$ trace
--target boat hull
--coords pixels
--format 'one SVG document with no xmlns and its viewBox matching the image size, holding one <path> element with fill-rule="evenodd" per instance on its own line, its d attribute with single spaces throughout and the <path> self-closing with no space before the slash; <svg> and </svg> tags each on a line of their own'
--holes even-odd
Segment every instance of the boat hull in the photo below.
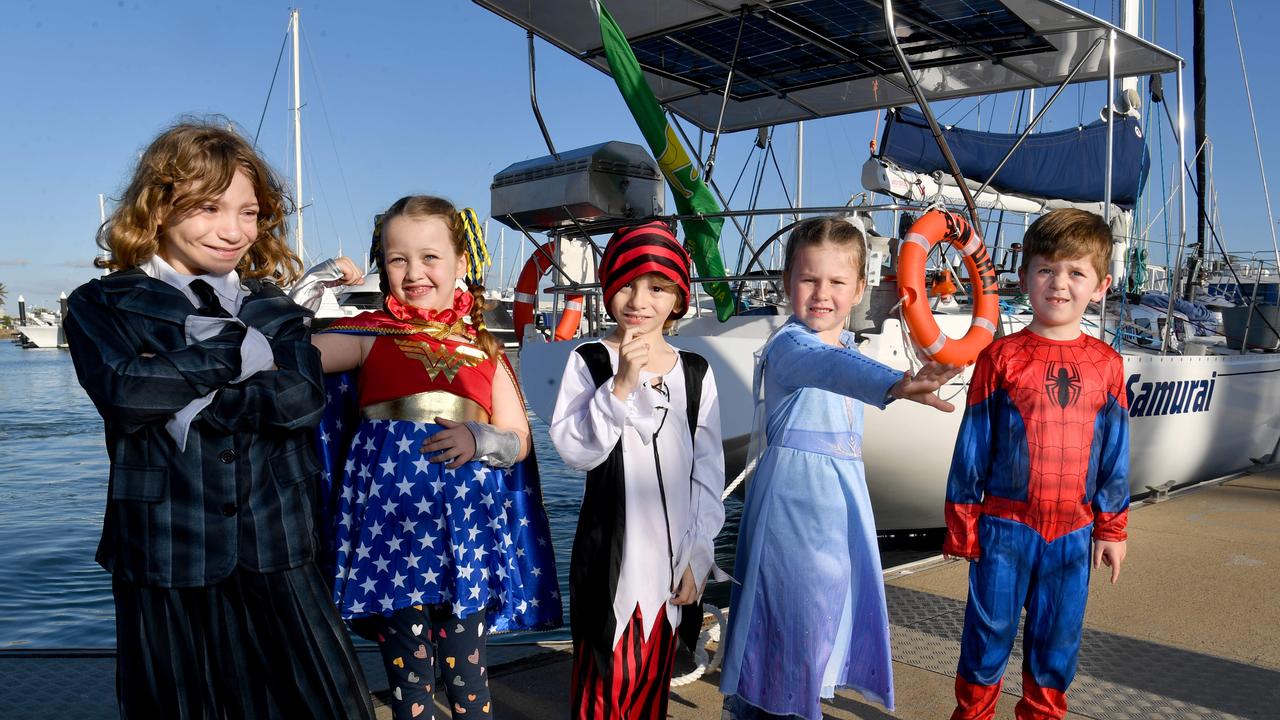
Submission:
<svg viewBox="0 0 1280 720">
<path fill-rule="evenodd" d="M 22 346 L 29 348 L 53 348 L 66 347 L 66 343 L 61 334 L 61 329 L 59 325 L 23 325 L 16 328 L 22 339 Z"/>
<path fill-rule="evenodd" d="M 1280 354 L 1173 356 L 1139 352 L 1124 353 L 1127 392 L 1133 412 L 1130 421 L 1130 489 L 1136 498 L 1156 487 L 1184 486 L 1236 473 L 1272 456 L 1280 439 Z M 949 415 L 914 403 L 896 402 L 883 411 L 869 410 L 865 421 L 863 455 L 878 530 L 883 533 L 942 527 L 946 480 L 971 372 L 965 371 L 939 393 L 958 407 Z M 734 318 L 724 325 L 709 319 L 685 323 L 671 344 L 706 356 L 715 374 L 721 401 L 721 419 L 725 441 L 727 482 L 732 482 L 742 470 L 752 424 L 751 377 L 754 353 L 783 317 Z M 521 352 L 521 381 L 531 409 L 549 423 L 567 354 L 583 340 L 527 344 Z M 892 367 L 906 370 L 908 363 L 899 322 L 886 319 L 880 334 L 868 336 L 861 346 L 862 352 Z M 969 317 L 938 315 L 939 326 L 954 337 L 963 334 Z M 1026 320 L 1016 317 L 1003 318 L 1007 333 L 1019 329 Z"/>
</svg>

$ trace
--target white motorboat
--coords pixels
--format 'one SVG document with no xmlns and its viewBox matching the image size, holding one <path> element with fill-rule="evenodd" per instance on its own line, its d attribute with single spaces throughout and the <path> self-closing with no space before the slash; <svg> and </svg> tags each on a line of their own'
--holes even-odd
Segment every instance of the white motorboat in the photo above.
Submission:
<svg viewBox="0 0 1280 720">
<path fill-rule="evenodd" d="M 24 348 L 43 348 L 50 349 L 67 347 L 61 328 L 61 317 L 59 313 L 40 309 L 27 310 L 24 298 L 20 296 L 18 301 L 19 309 L 19 324 L 15 326 L 17 342 Z M 65 304 L 65 293 L 61 299 Z"/>
<path fill-rule="evenodd" d="M 67 346 L 62 336 L 60 324 L 29 324 L 19 326 L 15 328 L 20 337 L 23 347 L 30 348 L 57 348 Z"/>
</svg>

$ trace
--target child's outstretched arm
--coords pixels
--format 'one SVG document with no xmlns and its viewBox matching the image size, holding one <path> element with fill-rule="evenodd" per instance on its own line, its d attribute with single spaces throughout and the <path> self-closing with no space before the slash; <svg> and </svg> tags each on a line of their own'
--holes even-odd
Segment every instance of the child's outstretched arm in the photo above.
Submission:
<svg viewBox="0 0 1280 720">
<path fill-rule="evenodd" d="M 854 398 L 873 406 L 883 409 L 891 399 L 903 398 L 941 408 L 947 404 L 935 398 L 931 401 L 924 398 L 957 373 L 956 369 L 934 363 L 927 364 L 915 377 L 907 375 L 865 356 L 855 349 L 833 346 L 824 342 L 812 331 L 800 324 L 794 323 L 783 328 L 769 344 L 765 361 L 770 375 L 781 385 L 788 388 L 813 387 Z"/>
<path fill-rule="evenodd" d="M 955 408 L 951 403 L 943 400 L 936 395 L 936 391 L 959 373 L 963 368 L 929 361 L 913 375 L 909 372 L 904 372 L 902 378 L 890 388 L 889 393 L 894 398 L 905 399 L 932 407 L 944 412 L 953 412 Z"/>
<path fill-rule="evenodd" d="M 363 281 L 364 275 L 350 258 L 342 256 L 319 263 L 308 270 L 290 294 L 295 303 L 314 312 L 319 307 L 324 288 L 330 287 L 356 285 Z M 337 333 L 319 333 L 312 336 L 311 343 L 321 352 L 321 364 L 325 373 L 339 372 L 356 369 L 362 363 L 372 344 L 371 336 L 360 336 Z"/>
</svg>

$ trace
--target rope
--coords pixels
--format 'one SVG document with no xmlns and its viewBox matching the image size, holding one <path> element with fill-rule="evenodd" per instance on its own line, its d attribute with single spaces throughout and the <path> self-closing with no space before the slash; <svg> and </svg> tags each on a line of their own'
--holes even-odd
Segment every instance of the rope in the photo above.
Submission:
<svg viewBox="0 0 1280 720">
<path fill-rule="evenodd" d="M 897 303 L 889 309 L 888 314 L 895 315 L 899 321 L 899 327 L 905 355 L 908 363 L 908 368 L 913 374 L 923 365 L 917 366 L 919 359 L 914 352 L 909 352 L 917 347 L 911 339 L 909 329 L 901 310 L 906 298 L 902 296 Z"/>
<path fill-rule="evenodd" d="M 684 675 L 673 678 L 670 685 L 674 688 L 688 685 L 698 680 L 708 672 L 713 672 L 721 665 L 722 652 L 716 652 L 714 658 L 710 658 L 706 646 L 708 642 L 712 637 L 713 632 L 717 641 L 722 637 L 726 621 L 722 609 L 712 605 L 704 605 L 705 614 L 711 615 L 716 622 L 700 632 L 696 647 L 693 652 L 696 666 L 692 671 Z"/>
<path fill-rule="evenodd" d="M 889 313 L 897 316 L 903 343 L 904 351 L 912 377 L 922 368 L 924 363 L 911 350 L 918 348 L 911 338 L 908 326 L 901 312 L 901 308 L 906 298 L 902 298 L 890 308 Z M 948 403 L 964 391 L 966 386 L 962 383 L 959 388 L 950 396 L 942 398 L 940 387 L 936 394 Z"/>
<path fill-rule="evenodd" d="M 286 31 L 278 56 L 277 61 L 268 90 L 267 96 L 253 139 L 252 147 L 256 150 L 257 146 L 257 142 L 268 107 L 277 77 L 280 65 L 289 37 L 289 31 Z"/>
<path fill-rule="evenodd" d="M 758 463 L 758 458 L 752 458 L 749 463 L 745 466 L 743 470 L 725 489 L 722 494 L 722 502 L 728 498 L 732 493 L 754 470 Z"/>
<path fill-rule="evenodd" d="M 1256 149 L 1270 234 L 1276 262 L 1280 267 L 1280 245 L 1277 240 L 1276 224 L 1273 213 L 1261 147 L 1253 101 L 1245 61 L 1244 52 L 1233 0 L 1229 0 L 1239 57 Z"/>
</svg>

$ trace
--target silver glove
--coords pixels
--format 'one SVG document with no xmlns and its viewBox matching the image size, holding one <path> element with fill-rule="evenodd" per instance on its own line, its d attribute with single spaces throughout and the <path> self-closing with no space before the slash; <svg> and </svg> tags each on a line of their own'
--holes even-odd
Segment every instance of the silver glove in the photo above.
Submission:
<svg viewBox="0 0 1280 720">
<path fill-rule="evenodd" d="M 334 259 L 328 259 L 307 270 L 302 277 L 289 292 L 289 296 L 296 304 L 313 312 L 319 309 L 325 288 L 339 285 L 344 274 Z"/>
<path fill-rule="evenodd" d="M 472 420 L 464 423 L 474 437 L 476 449 L 473 459 L 494 467 L 509 467 L 515 464 L 519 456 L 521 445 L 519 436 L 515 431 L 504 430 L 487 423 Z"/>
</svg>

